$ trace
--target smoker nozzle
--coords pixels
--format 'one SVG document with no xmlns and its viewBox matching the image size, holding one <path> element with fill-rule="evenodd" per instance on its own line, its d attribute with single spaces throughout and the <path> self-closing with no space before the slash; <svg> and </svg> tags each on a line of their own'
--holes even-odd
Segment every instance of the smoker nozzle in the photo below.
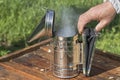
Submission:
<svg viewBox="0 0 120 80">
<path fill-rule="evenodd" d="M 45 15 L 41 20 L 40 23 L 35 29 L 30 36 L 28 40 L 29 44 L 30 43 L 38 39 L 43 39 L 41 38 L 46 39 L 47 39 L 54 36 L 54 23 L 55 15 L 55 11 L 51 10 L 48 10 Z"/>
</svg>

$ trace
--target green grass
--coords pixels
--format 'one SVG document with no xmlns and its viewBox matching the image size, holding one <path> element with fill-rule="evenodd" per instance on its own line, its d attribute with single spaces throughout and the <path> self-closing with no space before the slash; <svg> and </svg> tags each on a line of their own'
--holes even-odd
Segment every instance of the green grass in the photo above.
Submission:
<svg viewBox="0 0 120 80">
<path fill-rule="evenodd" d="M 63 0 L 65 1 L 59 0 L 0 0 L 0 37 L 0 55 L 3 55 L 9 52 L 11 52 L 15 50 L 17 50 L 26 46 L 27 46 L 26 40 L 29 36 L 34 28 L 34 27 L 38 25 L 40 20 L 44 15 L 47 9 L 52 9 L 56 11 L 56 16 L 59 21 L 60 9 L 62 9 L 64 5 L 64 7 L 71 7 L 78 13 L 76 14 L 81 14 L 81 12 L 83 12 L 90 8 L 90 7 L 103 2 L 101 1 L 103 0 Z M 120 48 L 119 50 L 120 40 L 119 41 L 120 33 L 119 34 L 120 27 L 120 19 L 118 15 L 115 20 L 111 23 L 111 25 L 107 27 L 107 28 L 103 30 L 101 36 L 98 41 L 97 44 L 97 48 L 114 53 L 120 54 Z M 94 25 L 93 25 L 91 26 L 96 26 Z"/>
<path fill-rule="evenodd" d="M 104 31 L 106 32 L 103 32 L 98 40 L 97 44 L 97 48 L 98 48 L 106 52 L 111 52 L 111 53 L 120 55 L 120 32 L 119 34 L 120 26 L 118 25 L 114 26 L 110 29 L 108 28 Z M 109 27 L 109 26 L 108 25 L 108 27 Z"/>
</svg>

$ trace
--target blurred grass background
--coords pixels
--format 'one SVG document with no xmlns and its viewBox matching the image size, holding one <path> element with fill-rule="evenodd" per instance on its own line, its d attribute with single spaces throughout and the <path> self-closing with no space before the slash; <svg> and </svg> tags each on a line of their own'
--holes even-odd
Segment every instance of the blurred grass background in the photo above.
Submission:
<svg viewBox="0 0 120 80">
<path fill-rule="evenodd" d="M 68 7 L 72 7 L 79 15 L 87 10 L 91 7 L 98 4 L 103 2 L 103 0 L 63 0 L 65 1 L 61 0 L 0 0 L 0 56 L 4 55 L 11 52 L 27 46 L 26 40 L 27 38 L 31 33 L 35 27 L 36 26 L 38 25 L 40 20 L 44 15 L 47 9 L 51 9 L 55 10 L 57 16 L 59 16 L 59 11 L 62 6 Z M 118 14 L 116 17 L 110 25 L 101 31 L 101 34 L 99 38 L 98 39 L 96 47 L 99 49 L 101 49 L 104 51 L 110 52 L 113 53 L 120 55 L 120 47 L 119 49 L 120 43 L 120 18 Z M 94 24 L 89 25 L 93 27 L 96 25 Z"/>
</svg>

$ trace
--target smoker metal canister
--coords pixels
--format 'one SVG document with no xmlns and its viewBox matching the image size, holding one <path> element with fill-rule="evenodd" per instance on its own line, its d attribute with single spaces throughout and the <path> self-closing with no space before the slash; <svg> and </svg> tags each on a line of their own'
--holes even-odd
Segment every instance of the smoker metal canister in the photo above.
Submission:
<svg viewBox="0 0 120 80">
<path fill-rule="evenodd" d="M 63 78 L 71 78 L 77 76 L 79 73 L 78 64 L 82 63 L 79 61 L 81 61 L 80 58 L 81 60 L 80 55 L 80 44 L 78 43 L 77 42 L 78 37 L 75 36 L 71 37 L 64 37 L 56 36 L 55 40 L 54 55 L 53 71 L 53 73 L 56 77 Z"/>
</svg>

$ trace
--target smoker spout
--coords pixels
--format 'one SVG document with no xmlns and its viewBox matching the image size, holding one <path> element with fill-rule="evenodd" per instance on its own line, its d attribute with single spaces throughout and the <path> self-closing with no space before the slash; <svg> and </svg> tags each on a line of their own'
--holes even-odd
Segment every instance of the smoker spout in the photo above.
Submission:
<svg viewBox="0 0 120 80">
<path fill-rule="evenodd" d="M 51 38 L 49 37 L 53 37 L 54 33 L 54 26 L 55 12 L 52 10 L 48 10 L 45 15 L 42 19 L 40 23 L 33 32 L 30 36 L 28 40 L 29 43 L 33 41 L 41 38 L 46 39 Z"/>
</svg>

